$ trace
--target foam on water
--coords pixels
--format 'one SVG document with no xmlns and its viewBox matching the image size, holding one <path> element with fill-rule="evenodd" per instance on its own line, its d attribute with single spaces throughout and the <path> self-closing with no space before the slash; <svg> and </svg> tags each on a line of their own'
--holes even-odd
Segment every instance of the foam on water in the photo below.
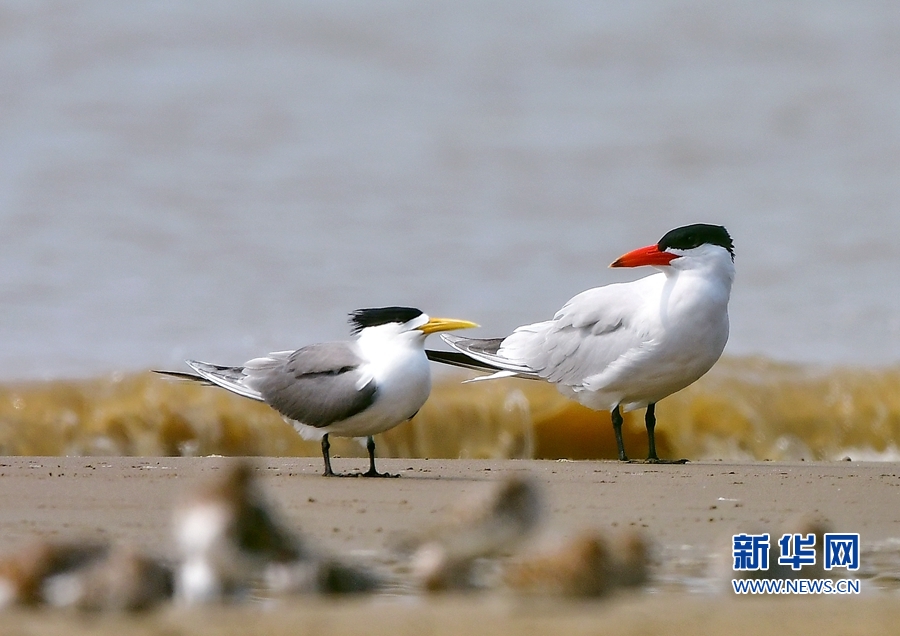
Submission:
<svg viewBox="0 0 900 636">
<path fill-rule="evenodd" d="M 900 369 L 871 370 L 788 365 L 757 358 L 726 358 L 697 383 L 659 403 L 658 449 L 661 456 L 695 459 L 842 459 L 895 461 L 898 457 L 896 441 L 900 436 Z M 19 383 L 0 386 L 0 455 L 239 455 L 318 456 L 319 443 L 304 441 L 267 406 L 216 389 L 166 379 L 148 373 L 86 380 Z M 553 386 L 533 381 L 507 380 L 462 385 L 463 374 L 439 375 L 429 401 L 413 420 L 376 438 L 379 457 L 478 458 L 615 459 L 615 444 L 608 414 L 590 411 L 560 396 Z M 647 451 L 642 411 L 626 414 L 625 441 L 630 457 L 641 457 Z M 366 451 L 353 440 L 334 439 L 332 452 L 336 455 L 363 457 Z"/>
</svg>

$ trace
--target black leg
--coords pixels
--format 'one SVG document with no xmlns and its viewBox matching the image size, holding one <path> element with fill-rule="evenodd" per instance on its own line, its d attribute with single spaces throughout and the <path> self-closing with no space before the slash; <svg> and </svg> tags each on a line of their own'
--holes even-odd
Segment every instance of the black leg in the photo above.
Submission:
<svg viewBox="0 0 900 636">
<path fill-rule="evenodd" d="M 368 436 L 366 446 L 368 452 L 369 460 L 369 471 L 365 474 L 369 475 L 374 476 L 378 475 L 375 464 L 375 442 L 373 436 Z"/>
<path fill-rule="evenodd" d="M 396 477 L 400 477 L 397 475 L 386 473 L 378 473 L 375 464 L 375 442 L 373 436 L 368 436 L 366 445 L 369 457 L 370 466 L 368 471 L 361 475 L 365 477 L 385 477 L 389 478 Z"/>
<path fill-rule="evenodd" d="M 618 405 L 611 411 L 611 417 L 617 444 L 618 456 L 619 461 L 628 461 L 625 451 L 622 433 L 623 418 L 621 414 L 620 408 Z"/>
<path fill-rule="evenodd" d="M 645 417 L 645 423 L 648 436 L 648 461 L 659 461 L 656 450 L 655 443 L 655 427 L 656 423 L 655 412 L 655 403 L 650 403 L 647 407 Z"/>
<path fill-rule="evenodd" d="M 324 475 L 325 477 L 336 476 L 332 469 L 329 455 L 330 445 L 327 433 L 322 437 L 321 445 L 325 468 Z"/>
<path fill-rule="evenodd" d="M 649 443 L 647 463 L 660 464 L 682 464 L 687 463 L 688 459 L 662 460 L 658 457 L 655 444 L 655 427 L 656 423 L 655 410 L 655 403 L 650 403 L 647 408 L 645 417 L 645 421 L 648 437 L 648 445 Z"/>
</svg>

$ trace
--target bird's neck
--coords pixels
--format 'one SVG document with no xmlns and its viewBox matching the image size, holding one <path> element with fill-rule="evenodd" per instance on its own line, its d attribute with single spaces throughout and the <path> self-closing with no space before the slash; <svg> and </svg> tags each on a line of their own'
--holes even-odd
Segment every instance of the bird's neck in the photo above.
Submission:
<svg viewBox="0 0 900 636">
<path fill-rule="evenodd" d="M 692 263 L 690 267 L 667 267 L 661 268 L 667 279 L 673 282 L 677 280 L 680 282 L 720 288 L 726 294 L 726 301 L 730 293 L 735 274 L 734 264 L 728 253 L 722 250 L 722 254 L 718 254 L 714 257 Z"/>
</svg>

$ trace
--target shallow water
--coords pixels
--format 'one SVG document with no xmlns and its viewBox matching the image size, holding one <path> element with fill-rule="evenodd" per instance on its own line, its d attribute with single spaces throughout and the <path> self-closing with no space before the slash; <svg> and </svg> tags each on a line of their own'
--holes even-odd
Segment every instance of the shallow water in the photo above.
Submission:
<svg viewBox="0 0 900 636">
<path fill-rule="evenodd" d="M 57 5 L 0 1 L 0 380 L 84 377 L 178 365 L 185 356 L 235 364 L 266 352 L 347 336 L 346 313 L 362 306 L 404 304 L 484 324 L 478 335 L 497 335 L 552 314 L 566 299 L 586 288 L 640 274 L 605 269 L 623 251 L 653 242 L 673 226 L 696 221 L 723 222 L 736 238 L 738 275 L 732 302 L 731 355 L 870 367 L 900 363 L 900 245 L 900 125 L 895 109 L 900 100 L 900 11 L 881 0 L 737 4 L 653 1 L 621 3 L 453 2 L 221 2 L 190 5 L 86 0 Z"/>
<path fill-rule="evenodd" d="M 660 457 L 696 459 L 817 460 L 897 460 L 900 456 L 895 440 L 900 439 L 900 368 L 873 371 L 778 364 L 755 358 L 726 358 L 697 383 L 659 403 L 657 437 Z M 0 455 L 224 455 L 319 456 L 319 443 L 303 441 L 271 408 L 212 387 L 202 387 L 146 373 L 83 380 L 10 383 L 0 386 Z M 379 457 L 482 458 L 615 459 L 616 448 L 608 413 L 595 413 L 563 398 L 552 386 L 532 381 L 514 380 L 461 384 L 464 374 L 440 374 L 429 400 L 413 420 L 375 438 Z M 630 456 L 638 459 L 647 451 L 642 411 L 626 414 L 625 443 Z M 334 439 L 332 452 L 338 456 L 365 457 L 365 449 L 353 440 Z"/>
</svg>

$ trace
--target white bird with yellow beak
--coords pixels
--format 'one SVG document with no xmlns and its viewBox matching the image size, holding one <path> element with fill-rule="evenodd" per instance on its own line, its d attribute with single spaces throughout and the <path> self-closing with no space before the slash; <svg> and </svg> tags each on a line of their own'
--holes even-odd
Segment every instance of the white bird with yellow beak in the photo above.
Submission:
<svg viewBox="0 0 900 636">
<path fill-rule="evenodd" d="M 329 435 L 344 437 L 366 437 L 370 463 L 369 471 L 349 476 L 384 477 L 393 475 L 376 471 L 374 435 L 388 430 L 413 417 L 427 400 L 431 387 L 430 367 L 424 349 L 425 338 L 431 333 L 476 327 L 475 323 L 455 319 L 431 318 L 418 309 L 405 307 L 359 309 L 349 316 L 356 340 L 313 344 L 294 351 L 275 352 L 249 361 L 242 366 L 222 366 L 191 360 L 186 361 L 198 375 L 169 372 L 160 373 L 216 385 L 245 397 L 264 402 L 276 410 L 306 439 L 321 439 L 326 476 L 342 476 L 332 471 L 329 452 Z"/>
</svg>

